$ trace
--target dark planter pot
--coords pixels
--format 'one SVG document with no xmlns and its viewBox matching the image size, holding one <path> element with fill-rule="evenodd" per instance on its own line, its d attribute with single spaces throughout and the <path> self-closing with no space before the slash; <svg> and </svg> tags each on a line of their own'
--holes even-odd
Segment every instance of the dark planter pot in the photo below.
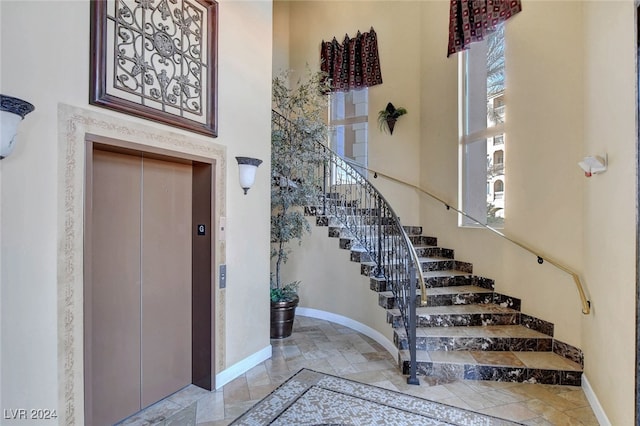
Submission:
<svg viewBox="0 0 640 426">
<path fill-rule="evenodd" d="M 397 119 L 395 118 L 387 118 L 386 121 L 391 135 L 393 132 Z"/>
<path fill-rule="evenodd" d="M 295 316 L 295 310 L 299 302 L 298 295 L 293 300 L 289 301 L 271 302 L 270 327 L 270 337 L 273 339 L 280 339 L 288 337 L 292 334 L 292 329 Z"/>
</svg>

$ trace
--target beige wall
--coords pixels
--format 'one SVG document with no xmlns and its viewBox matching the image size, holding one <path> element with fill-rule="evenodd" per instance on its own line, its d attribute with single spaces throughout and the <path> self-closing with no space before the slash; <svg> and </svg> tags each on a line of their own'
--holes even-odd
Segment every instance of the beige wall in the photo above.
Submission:
<svg viewBox="0 0 640 426">
<path fill-rule="evenodd" d="M 289 59 L 289 41 L 290 33 L 289 29 L 290 11 L 290 2 L 282 1 L 275 1 L 273 4 L 273 43 L 274 47 L 273 52 L 272 73 L 274 77 L 284 70 L 290 70 Z"/>
<path fill-rule="evenodd" d="M 220 126 L 221 132 L 216 142 L 226 144 L 228 148 L 227 233 L 227 276 L 226 306 L 227 338 L 226 367 L 230 366 L 270 344 L 267 318 L 269 314 L 269 267 L 270 161 L 272 38 L 272 1 L 257 0 L 253 1 L 220 0 L 220 45 L 219 50 Z M 257 172 L 255 185 L 245 197 L 239 186 L 236 159 L 237 154 L 259 158 L 264 161 Z"/>
<path fill-rule="evenodd" d="M 368 278 L 360 274 L 360 263 L 350 261 L 350 250 L 339 249 L 339 238 L 328 238 L 328 228 L 312 226 L 312 233 L 303 239 L 300 249 L 291 254 L 290 260 L 283 269 L 283 275 L 302 281 L 299 290 L 301 307 L 311 308 L 344 316 L 365 325 L 378 332 L 393 343 L 393 330 L 386 320 L 386 312 L 383 308 L 378 306 L 378 294 L 370 289 L 370 283 Z"/>
<path fill-rule="evenodd" d="M 1 354 L 2 408 L 46 408 L 62 410 L 58 405 L 59 378 L 62 373 L 58 368 L 62 345 L 58 331 L 56 261 L 58 252 L 57 233 L 58 186 L 58 103 L 68 104 L 153 127 L 167 133 L 185 133 L 180 130 L 93 107 L 88 106 L 89 66 L 89 2 L 69 1 L 1 1 L 0 6 L 1 93 L 30 100 L 37 108 L 21 125 L 17 146 L 12 155 L 0 162 L 1 253 L 0 270 Z M 226 149 L 226 185 L 223 196 L 227 218 L 226 248 L 218 259 L 228 264 L 227 290 L 219 293 L 222 310 L 217 319 L 226 323 L 217 343 L 226 347 L 218 372 L 268 346 L 268 241 L 270 97 L 272 11 L 270 2 L 221 0 L 219 4 L 219 138 L 208 140 Z M 235 155 L 255 156 L 266 161 L 258 171 L 255 187 L 245 197 L 239 187 Z"/>
<path fill-rule="evenodd" d="M 585 77 L 584 81 L 585 103 L 583 155 L 608 155 L 609 167 L 607 172 L 582 182 L 584 219 L 583 236 L 584 276 L 591 293 L 594 307 L 592 315 L 584 319 L 583 344 L 586 355 L 586 374 L 613 425 L 633 424 L 634 403 L 635 341 L 636 260 L 637 144 L 637 125 L 636 121 L 637 101 L 636 45 L 634 0 L 587 2 L 584 7 L 585 29 Z"/>
<path fill-rule="evenodd" d="M 420 90 L 420 58 L 417 53 L 420 45 L 420 2 L 370 2 L 363 6 L 363 2 L 290 1 L 275 1 L 274 6 L 274 75 L 290 67 L 294 73 L 292 82 L 305 73 L 307 66 L 312 70 L 319 70 L 320 46 L 322 40 L 329 41 L 335 36 L 341 43 L 346 33 L 353 38 L 359 29 L 363 33 L 373 27 L 377 35 L 384 84 L 369 88 L 369 167 L 392 175 L 417 185 L 419 176 L 420 124 L 420 99 L 414 95 Z M 369 289 L 368 279 L 361 276 L 359 264 L 349 261 L 349 252 L 338 248 L 338 239 L 328 239 L 326 228 L 314 227 L 312 235 L 304 238 L 300 249 L 295 251 L 284 270 L 285 281 L 302 280 L 300 290 L 301 306 L 327 311 L 348 317 L 372 328 L 392 341 L 392 329 L 386 322 L 384 309 L 377 307 L 377 295 Z M 418 224 L 418 200 L 413 191 L 379 179 L 374 182 L 389 201 L 404 224 Z M 399 120 L 392 135 L 380 131 L 377 122 L 378 111 L 384 109 L 388 102 L 407 108 L 409 112 Z M 328 284 L 333 284 L 330 291 L 325 290 Z"/>
<path fill-rule="evenodd" d="M 481 229 L 459 229 L 457 217 L 435 201 L 377 182 L 403 216 L 415 221 L 416 202 L 425 233 L 438 237 L 441 245 L 454 248 L 458 259 L 472 262 L 476 273 L 495 279 L 498 291 L 523 299 L 523 312 L 555 323 L 555 338 L 584 349 L 587 375 L 612 424 L 633 424 L 635 301 L 636 128 L 635 119 L 635 35 L 633 1 L 561 1 L 523 0 L 523 11 L 507 23 L 507 166 L 506 234 L 520 240 L 579 273 L 594 307 L 591 315 L 584 317 L 572 277 L 548 264 L 538 265 L 535 256 Z M 380 134 L 375 126 L 370 126 L 371 166 L 420 184 L 453 205 L 457 205 L 458 191 L 458 57 L 446 58 L 449 5 L 447 1 L 400 2 L 303 2 L 289 2 L 289 62 L 293 69 L 318 64 L 320 40 L 374 27 L 378 34 L 384 84 L 370 89 L 370 124 L 387 101 L 408 106 L 409 112 L 392 137 Z M 586 179 L 577 164 L 585 154 L 608 155 L 611 169 L 605 174 Z M 295 261 L 310 267 L 303 280 L 322 273 L 321 263 L 302 259 Z M 275 51 L 285 47 L 276 42 Z"/>
<path fill-rule="evenodd" d="M 523 12 L 513 17 L 506 27 L 506 86 L 507 111 L 505 160 L 507 173 L 505 233 L 516 238 L 577 270 L 581 270 L 582 222 L 581 172 L 576 164 L 582 154 L 582 49 L 575 49 L 581 38 L 581 2 L 540 2 L 523 2 Z M 458 228 L 456 215 L 445 211 L 441 205 L 423 197 L 422 220 L 428 232 L 438 237 L 441 244 L 456 249 L 456 257 L 474 263 L 474 272 L 495 279 L 498 291 L 523 299 L 523 312 L 556 323 L 556 338 L 580 347 L 580 304 L 571 276 L 559 272 L 548 264 L 538 266 L 535 257 L 483 230 Z M 426 139 L 421 152 L 423 163 L 422 185 L 452 204 L 457 205 L 458 190 L 457 97 L 457 57 L 446 58 L 441 52 L 447 41 L 447 25 L 448 7 L 443 1 L 426 4 L 423 10 L 423 70 L 431 76 L 423 85 L 423 134 Z"/>
<path fill-rule="evenodd" d="M 306 63 L 318 67 L 320 40 L 374 26 L 378 36 L 384 84 L 370 88 L 370 166 L 410 182 L 417 182 L 453 205 L 457 205 L 458 187 L 457 57 L 446 58 L 449 2 L 369 2 L 365 8 L 361 2 L 305 2 L 289 2 L 289 61 L 293 69 L 302 69 Z M 509 171 L 506 231 L 574 268 L 581 270 L 582 222 L 582 176 L 576 163 L 582 156 L 582 50 L 573 48 L 582 40 L 582 6 L 580 2 L 529 2 L 524 5 L 526 12 L 514 17 L 507 29 L 508 139 L 507 167 Z M 556 323 L 556 338 L 580 347 L 580 304 L 571 277 L 547 265 L 539 266 L 533 256 L 514 246 L 510 246 L 483 230 L 458 228 L 456 215 L 446 211 L 442 205 L 395 184 L 378 179 L 376 183 L 406 224 L 415 224 L 417 210 L 426 233 L 438 237 L 441 245 L 455 248 L 458 259 L 473 262 L 476 272 L 495 279 L 498 290 L 523 299 L 525 312 Z M 390 136 L 379 132 L 375 124 L 376 111 L 395 98 L 409 109 L 409 114 L 398 123 L 399 131 Z"/>
<path fill-rule="evenodd" d="M 304 74 L 306 68 L 319 71 L 321 40 L 329 41 L 335 36 L 341 43 L 346 33 L 352 38 L 358 31 L 365 32 L 373 27 L 377 34 L 380 59 L 384 84 L 369 88 L 369 166 L 384 173 L 393 170 L 398 178 L 414 183 L 418 182 L 419 173 L 420 119 L 420 101 L 415 95 L 420 90 L 420 59 L 417 53 L 420 43 L 420 31 L 419 20 L 420 2 L 399 2 L 387 1 L 365 2 L 335 1 L 295 1 L 289 2 L 289 53 L 288 60 L 290 68 L 297 74 Z M 418 203 L 411 190 L 390 185 L 380 179 L 376 182 L 405 224 L 414 224 L 418 219 Z M 392 136 L 379 130 L 377 120 L 378 112 L 386 107 L 388 102 L 407 108 L 408 114 L 399 119 Z M 279 45 L 274 49 L 276 57 L 280 57 L 285 46 Z M 276 32 L 287 30 L 285 25 L 274 28 Z M 394 168 L 395 164 L 402 164 L 402 168 Z"/>
</svg>

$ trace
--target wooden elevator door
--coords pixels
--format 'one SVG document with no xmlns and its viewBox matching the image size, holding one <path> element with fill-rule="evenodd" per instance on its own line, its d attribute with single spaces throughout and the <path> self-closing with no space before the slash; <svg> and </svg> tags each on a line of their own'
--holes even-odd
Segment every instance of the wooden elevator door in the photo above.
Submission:
<svg viewBox="0 0 640 426">
<path fill-rule="evenodd" d="M 192 260 L 191 222 L 192 214 L 192 165 L 146 158 L 142 156 L 94 150 L 92 171 L 90 221 L 91 245 L 89 282 L 85 286 L 85 326 L 89 327 L 85 344 L 87 352 L 85 374 L 89 374 L 87 394 L 87 421 L 95 426 L 113 424 L 191 383 L 192 375 Z"/>
</svg>

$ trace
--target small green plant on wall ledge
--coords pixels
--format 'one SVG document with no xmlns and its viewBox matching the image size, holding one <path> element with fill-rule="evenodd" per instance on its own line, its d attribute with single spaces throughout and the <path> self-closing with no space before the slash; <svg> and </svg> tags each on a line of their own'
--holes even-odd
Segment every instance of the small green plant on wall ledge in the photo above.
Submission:
<svg viewBox="0 0 640 426">
<path fill-rule="evenodd" d="M 379 126 L 381 131 L 385 131 L 388 127 L 390 134 L 393 134 L 393 130 L 396 122 L 399 117 L 408 113 L 405 107 L 400 107 L 396 108 L 390 101 L 384 110 L 379 111 L 378 120 Z"/>
</svg>

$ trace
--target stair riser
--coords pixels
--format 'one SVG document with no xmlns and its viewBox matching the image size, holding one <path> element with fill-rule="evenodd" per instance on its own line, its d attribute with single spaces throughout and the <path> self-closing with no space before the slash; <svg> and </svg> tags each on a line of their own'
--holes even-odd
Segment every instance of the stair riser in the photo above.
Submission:
<svg viewBox="0 0 640 426">
<path fill-rule="evenodd" d="M 421 268 L 423 272 L 434 271 L 440 271 L 453 270 L 455 262 L 454 260 L 431 260 L 429 261 L 421 261 Z"/>
<path fill-rule="evenodd" d="M 360 205 L 360 201 L 356 200 L 351 200 L 347 199 L 342 195 L 334 197 L 329 197 L 326 202 L 323 206 L 319 206 L 318 211 L 322 212 L 324 208 L 328 214 L 333 214 L 336 212 L 341 212 L 347 209 L 357 209 Z"/>
<path fill-rule="evenodd" d="M 463 294 L 449 295 L 427 295 L 427 306 L 448 306 L 457 305 L 480 304 L 494 303 L 494 295 L 491 293 L 461 293 Z M 386 295 L 379 295 L 379 305 L 384 308 L 387 309 L 397 308 L 394 297 Z M 416 306 L 420 306 L 421 302 L 421 296 L 416 296 Z"/>
<path fill-rule="evenodd" d="M 363 263 L 361 263 L 361 275 L 363 275 L 369 277 L 374 277 L 377 273 L 375 265 L 371 264 Z"/>
<path fill-rule="evenodd" d="M 366 262 L 361 264 L 361 275 L 372 277 L 376 276 L 376 268 L 373 262 Z M 394 265 L 389 265 L 385 266 L 385 270 L 389 273 L 394 273 L 398 274 L 403 275 L 405 270 L 403 265 L 396 264 Z M 387 286 L 391 289 L 391 287 Z"/>
<path fill-rule="evenodd" d="M 458 286 L 472 285 L 488 289 L 494 289 L 494 281 L 491 279 L 470 275 L 459 275 L 457 276 L 438 276 L 425 278 L 425 284 L 427 288 L 434 288 Z"/>
<path fill-rule="evenodd" d="M 415 249 L 418 257 L 440 257 L 448 259 L 454 259 L 454 250 L 437 247 L 424 247 Z"/>
<path fill-rule="evenodd" d="M 521 314 L 521 325 L 531 329 L 550 336 L 554 336 L 554 324 L 525 314 Z"/>
<path fill-rule="evenodd" d="M 353 239 L 340 238 L 339 243 L 339 248 L 346 250 L 353 250 L 356 252 L 361 252 L 365 248 Z M 382 252 L 386 256 L 391 249 L 383 247 Z M 362 262 L 366 262 L 364 259 Z M 374 249 L 376 248 L 378 247 L 374 247 Z"/>
<path fill-rule="evenodd" d="M 318 224 L 318 223 L 323 221 L 316 219 L 316 226 L 329 226 L 328 236 L 334 238 L 342 238 L 355 239 L 353 232 L 356 230 L 360 231 L 360 235 L 366 236 L 368 239 L 373 240 L 378 238 L 379 230 L 377 226 L 371 226 L 366 229 L 364 227 L 360 226 L 354 229 L 350 230 L 339 224 L 335 225 L 326 223 Z M 390 236 L 394 237 L 398 237 L 399 235 L 395 226 L 384 226 L 381 228 L 382 234 L 385 238 Z"/>
<path fill-rule="evenodd" d="M 427 293 L 429 296 L 429 288 L 435 288 L 457 286 L 476 286 L 490 290 L 493 290 L 493 281 L 485 278 L 473 276 L 460 276 L 456 277 L 449 277 L 429 278 L 424 281 L 427 288 Z M 519 299 L 514 298 L 496 293 L 496 297 L 494 299 L 494 303 L 517 310 L 520 310 L 521 303 Z M 377 292 L 388 291 L 392 291 L 392 286 L 382 278 L 370 278 L 376 281 L 370 283 L 370 289 Z M 365 270 L 362 275 L 367 275 Z M 454 302 L 449 304 L 459 304 Z M 438 306 L 436 304 L 429 306 Z M 446 296 L 443 300 L 446 301 Z M 368 266 L 367 271 L 370 269 Z M 442 304 L 448 304 L 446 302 Z"/>
<path fill-rule="evenodd" d="M 314 214 L 312 210 L 309 211 L 308 215 L 319 215 L 351 216 L 356 217 L 360 216 L 371 217 L 377 217 L 379 210 L 374 208 L 362 208 L 354 205 L 348 206 L 337 203 L 332 203 L 328 202 L 325 206 L 317 206 L 315 209 L 316 213 Z M 304 214 L 307 214 L 306 209 Z"/>
<path fill-rule="evenodd" d="M 517 338 L 503 337 L 491 338 L 469 337 L 416 337 L 417 350 L 434 351 L 527 351 L 551 352 L 553 343 L 551 338 Z M 394 333 L 394 343 L 398 349 L 404 350 L 409 349 L 407 339 Z"/>
<path fill-rule="evenodd" d="M 420 235 L 409 235 L 409 238 L 412 243 L 412 244 L 416 245 L 425 246 L 437 246 L 437 238 L 433 237 L 426 236 Z"/>
<path fill-rule="evenodd" d="M 374 277 L 370 278 L 370 289 L 373 291 L 378 292 L 391 291 L 391 287 L 389 286 L 388 288 L 387 281 L 383 278 L 379 278 Z"/>
<path fill-rule="evenodd" d="M 353 251 L 351 251 L 350 256 L 350 261 L 359 263 L 366 262 L 370 262 L 374 261 L 374 260 L 371 255 L 365 252 Z"/>
<path fill-rule="evenodd" d="M 426 306 L 446 306 L 493 303 L 506 308 L 510 308 L 518 311 L 522 308 L 520 299 L 513 298 L 497 293 L 475 293 L 477 292 L 441 295 L 430 295 L 427 289 L 427 302 Z M 392 309 L 397 307 L 394 296 L 380 293 L 378 305 L 386 309 Z M 421 306 L 421 298 L 418 294 L 416 298 L 416 306 Z M 392 291 L 392 289 L 376 290 L 372 288 L 375 291 Z"/>
<path fill-rule="evenodd" d="M 578 348 L 565 343 L 554 339 L 552 351 L 557 354 L 578 364 L 584 368 L 584 355 L 582 351 Z"/>
<path fill-rule="evenodd" d="M 439 271 L 454 270 L 464 272 L 469 274 L 473 273 L 473 267 L 471 263 L 461 262 L 452 259 L 450 260 L 431 260 L 421 261 L 422 272 L 435 271 Z"/>
<path fill-rule="evenodd" d="M 556 385 L 581 386 L 581 380 L 582 372 L 558 370 L 551 370 L 493 366 L 480 366 L 460 364 L 453 364 L 426 362 L 417 362 L 417 374 L 420 375 L 434 377 L 439 379 L 444 383 L 459 380 L 482 380 L 503 382 L 534 383 Z M 401 367 L 404 375 L 409 374 L 409 361 L 404 361 Z"/>
<path fill-rule="evenodd" d="M 429 296 L 427 290 L 427 306 L 447 306 L 458 305 L 481 304 L 493 303 L 494 297 L 492 293 L 464 293 L 452 295 L 437 295 Z"/>
<path fill-rule="evenodd" d="M 510 308 L 519 311 L 521 310 L 521 299 L 516 298 L 501 294 L 497 293 L 494 293 L 493 303 L 494 303 L 503 307 Z"/>
<path fill-rule="evenodd" d="M 328 218 L 328 222 L 329 226 L 338 226 L 361 227 L 372 227 L 376 228 L 380 223 L 384 227 L 395 227 L 395 223 L 392 218 L 386 217 L 380 218 L 376 216 L 360 216 L 354 215 L 350 214 L 323 216 L 316 216 L 316 218 Z"/>
<path fill-rule="evenodd" d="M 403 228 L 408 235 L 411 236 L 421 236 L 423 230 L 421 226 L 403 226 Z"/>
<path fill-rule="evenodd" d="M 491 314 L 468 314 L 450 315 L 444 314 L 440 315 L 418 316 L 416 319 L 417 327 L 443 327 L 466 326 L 501 325 L 516 325 L 520 323 L 520 313 L 495 313 Z M 394 315 L 387 311 L 387 321 L 391 324 L 393 328 L 398 328 L 403 327 L 402 318 L 398 315 Z"/>
</svg>

